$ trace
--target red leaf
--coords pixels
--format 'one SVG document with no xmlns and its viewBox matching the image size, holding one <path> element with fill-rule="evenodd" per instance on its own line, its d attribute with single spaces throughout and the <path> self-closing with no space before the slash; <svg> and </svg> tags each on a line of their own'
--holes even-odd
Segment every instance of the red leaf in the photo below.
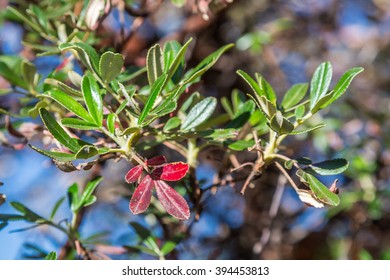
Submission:
<svg viewBox="0 0 390 280">
<path fill-rule="evenodd" d="M 181 162 L 176 162 L 174 163 L 169 163 L 161 167 L 156 169 L 152 174 L 153 179 L 160 180 L 173 181 L 177 181 L 183 178 L 186 174 L 188 172 L 189 166 L 188 164 Z"/>
<path fill-rule="evenodd" d="M 143 167 L 139 165 L 130 169 L 127 173 L 125 177 L 126 182 L 129 183 L 133 183 L 139 180 L 140 177 L 142 173 L 143 168 L 141 168 Z"/>
<path fill-rule="evenodd" d="M 166 163 L 167 162 L 165 156 L 163 156 L 159 155 L 161 156 L 156 156 L 152 158 L 147 160 L 146 163 L 147 166 L 158 166 Z"/>
<path fill-rule="evenodd" d="M 178 219 L 185 220 L 189 219 L 190 213 L 189 207 L 185 199 L 165 182 L 161 180 L 155 180 L 155 185 L 157 193 L 158 198 L 162 205 L 166 210 L 169 214 Z"/>
<path fill-rule="evenodd" d="M 155 184 L 155 181 L 151 179 L 150 175 L 146 175 L 142 181 L 136 189 L 131 198 L 129 206 L 130 209 L 133 214 L 138 214 L 144 212 L 148 207 L 151 201 L 152 193 L 153 188 Z"/>
</svg>

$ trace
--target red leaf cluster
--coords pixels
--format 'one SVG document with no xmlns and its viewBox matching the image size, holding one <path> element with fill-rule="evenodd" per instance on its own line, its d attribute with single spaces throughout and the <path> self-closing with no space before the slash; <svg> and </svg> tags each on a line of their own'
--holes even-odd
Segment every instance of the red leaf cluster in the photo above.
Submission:
<svg viewBox="0 0 390 280">
<path fill-rule="evenodd" d="M 189 219 L 190 215 L 189 207 L 185 199 L 166 183 L 165 181 L 179 181 L 186 175 L 189 169 L 189 165 L 185 163 L 181 162 L 167 163 L 164 156 L 157 156 L 145 161 L 145 165 L 148 167 L 149 171 L 146 170 L 140 165 L 135 166 L 128 171 L 125 177 L 126 182 L 131 183 L 139 182 L 138 186 L 135 190 L 130 201 L 129 208 L 133 214 L 138 214 L 146 211 L 151 201 L 153 189 L 154 187 L 156 190 L 157 196 L 162 205 L 170 215 L 182 220 Z"/>
</svg>

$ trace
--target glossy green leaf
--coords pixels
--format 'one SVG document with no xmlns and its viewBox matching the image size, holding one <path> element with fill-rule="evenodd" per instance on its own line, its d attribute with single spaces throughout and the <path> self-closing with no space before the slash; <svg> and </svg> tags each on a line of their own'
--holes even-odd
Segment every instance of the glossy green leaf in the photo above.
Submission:
<svg viewBox="0 0 390 280">
<path fill-rule="evenodd" d="M 107 127 L 109 131 L 113 134 L 115 133 L 115 123 L 117 118 L 116 114 L 112 113 L 110 113 L 107 117 Z"/>
<path fill-rule="evenodd" d="M 215 109 L 217 102 L 216 98 L 212 97 L 208 97 L 203 100 L 195 105 L 190 111 L 181 126 L 181 130 L 185 131 L 188 130 L 192 129 L 196 127 L 208 119 L 213 113 Z"/>
<path fill-rule="evenodd" d="M 316 198 L 320 201 L 326 204 L 333 206 L 337 206 L 340 202 L 338 195 L 332 192 L 315 177 L 312 175 L 303 171 L 299 170 L 298 175 L 301 179 L 301 181 L 309 186 L 309 187 L 313 192 Z"/>
<path fill-rule="evenodd" d="M 347 169 L 349 165 L 348 161 L 342 158 L 337 158 L 339 159 L 334 159 L 321 162 L 310 165 L 309 167 L 305 169 L 306 172 L 311 173 L 322 175 L 335 175 L 339 174 L 343 172 Z"/>
<path fill-rule="evenodd" d="M 72 118 L 65 118 L 61 120 L 62 125 L 66 127 L 82 130 L 97 130 L 100 128 L 93 122 L 88 122 L 80 119 Z"/>
<path fill-rule="evenodd" d="M 355 67 L 345 72 L 338 82 L 334 88 L 332 98 L 323 105 L 323 107 L 325 107 L 329 105 L 342 96 L 346 91 L 352 81 L 355 77 L 356 76 L 364 70 L 364 68 L 360 67 Z"/>
<path fill-rule="evenodd" d="M 288 109 L 299 103 L 304 97 L 308 89 L 308 84 L 306 83 L 299 83 L 301 84 L 296 84 L 291 87 L 286 93 L 283 98 L 281 105 L 284 109 Z"/>
<path fill-rule="evenodd" d="M 54 251 L 50 252 L 45 258 L 45 260 L 57 260 L 57 253 Z"/>
<path fill-rule="evenodd" d="M 103 54 L 100 59 L 99 63 L 100 75 L 104 83 L 108 84 L 110 82 L 116 78 L 121 72 L 124 62 L 124 60 L 121 54 L 108 51 Z"/>
<path fill-rule="evenodd" d="M 314 73 L 311 81 L 310 96 L 310 110 L 312 110 L 316 105 L 320 99 L 324 97 L 327 93 L 331 81 L 332 75 L 332 67 L 330 63 L 331 62 L 324 62 L 318 66 Z"/>
<path fill-rule="evenodd" d="M 165 131 L 169 131 L 174 129 L 180 126 L 181 122 L 181 119 L 179 117 L 175 116 L 175 117 L 170 118 L 166 123 L 164 126 L 163 130 Z"/>
<path fill-rule="evenodd" d="M 76 155 L 75 154 L 71 154 L 60 152 L 49 151 L 40 149 L 31 145 L 29 145 L 32 149 L 38 152 L 43 155 L 51 158 L 58 161 L 66 162 L 71 161 L 76 159 Z"/>
<path fill-rule="evenodd" d="M 72 97 L 65 93 L 57 89 L 51 89 L 53 90 L 45 91 L 44 95 L 54 100 L 66 109 L 73 113 L 77 116 L 83 119 L 88 122 L 93 122 L 93 120 L 91 116 L 83 106 Z"/>
<path fill-rule="evenodd" d="M 96 52 L 94 48 L 89 45 L 85 43 L 79 42 L 75 43 L 64 43 L 59 46 L 60 51 L 71 50 L 75 50 L 83 64 L 91 71 L 97 73 L 95 74 L 99 74 L 99 56 Z"/>
<path fill-rule="evenodd" d="M 94 121 L 96 125 L 100 127 L 102 126 L 103 118 L 103 102 L 99 87 L 95 79 L 91 76 L 84 76 L 82 80 L 82 91 L 85 103 L 86 103 L 88 110 Z"/>
<path fill-rule="evenodd" d="M 167 243 L 166 241 L 162 247 L 161 246 L 161 251 L 164 256 L 168 254 L 174 250 L 176 248 L 177 244 L 176 242 L 172 241 L 167 241 Z"/>
<path fill-rule="evenodd" d="M 157 79 L 159 77 L 163 74 L 163 66 L 164 64 L 162 52 L 160 45 L 156 44 L 150 48 L 147 54 L 146 62 L 147 68 L 147 74 L 149 83 L 152 87 L 153 84 Z"/>
<path fill-rule="evenodd" d="M 41 108 L 39 112 L 42 119 L 45 125 L 49 131 L 53 136 L 56 139 L 63 145 L 68 148 L 73 152 L 77 152 L 78 151 L 80 147 L 76 139 L 70 137 L 64 129 L 58 124 L 56 120 L 46 109 L 42 108 Z"/>
<path fill-rule="evenodd" d="M 325 126 L 325 124 L 320 124 L 313 127 L 310 127 L 305 129 L 299 130 L 295 130 L 289 133 L 289 134 L 294 135 L 296 135 L 310 132 L 317 129 L 321 128 Z"/>
<path fill-rule="evenodd" d="M 144 121 L 147 117 L 149 113 L 152 109 L 158 96 L 163 90 L 163 85 L 164 85 L 167 78 L 167 74 L 163 74 L 155 81 L 151 88 L 149 96 L 144 107 L 138 120 L 138 125 L 142 126 Z"/>
<path fill-rule="evenodd" d="M 289 121 L 285 118 L 283 116 L 280 112 L 279 110 L 271 119 L 270 122 L 270 128 L 272 129 L 280 135 L 287 134 L 291 133 L 294 129 L 294 125 Z"/>
</svg>

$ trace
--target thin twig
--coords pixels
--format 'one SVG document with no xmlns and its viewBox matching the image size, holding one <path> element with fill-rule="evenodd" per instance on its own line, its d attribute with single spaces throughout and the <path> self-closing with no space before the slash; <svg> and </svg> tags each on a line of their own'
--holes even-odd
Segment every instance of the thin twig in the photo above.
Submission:
<svg viewBox="0 0 390 280">
<path fill-rule="evenodd" d="M 258 255 L 260 255 L 269 242 L 271 236 L 273 224 L 278 212 L 278 210 L 280 206 L 282 197 L 287 180 L 286 177 L 279 175 L 277 185 L 268 214 L 269 216 L 269 221 L 270 219 L 269 225 L 265 228 L 263 229 L 262 234 L 259 241 L 255 244 L 253 248 L 253 252 Z"/>
<path fill-rule="evenodd" d="M 295 190 L 297 193 L 299 190 L 299 189 L 295 183 L 287 172 L 279 163 L 275 161 L 275 164 L 277 167 L 284 175 L 291 185 Z"/>
</svg>

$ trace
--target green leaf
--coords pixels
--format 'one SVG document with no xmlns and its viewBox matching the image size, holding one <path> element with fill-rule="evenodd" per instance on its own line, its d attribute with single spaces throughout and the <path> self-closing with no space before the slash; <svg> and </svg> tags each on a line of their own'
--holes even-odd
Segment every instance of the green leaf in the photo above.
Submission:
<svg viewBox="0 0 390 280">
<path fill-rule="evenodd" d="M 284 109 L 288 109 L 299 103 L 304 97 L 308 89 L 308 84 L 306 83 L 299 83 L 301 84 L 296 84 L 291 87 L 286 93 L 283 98 L 281 105 Z"/>
<path fill-rule="evenodd" d="M 301 181 L 309 186 L 309 187 L 313 192 L 316 198 L 320 201 L 326 204 L 333 206 L 337 206 L 340 202 L 339 196 L 332 192 L 315 177 L 312 175 L 301 170 L 299 170 L 297 174 L 301 179 Z"/>
<path fill-rule="evenodd" d="M 306 157 L 301 157 L 294 160 L 296 161 L 296 162 L 302 165 L 308 165 L 312 164 L 312 160 L 310 158 Z"/>
<path fill-rule="evenodd" d="M 44 220 L 46 220 L 45 219 L 25 206 L 22 204 L 18 202 L 12 201 L 14 202 L 10 202 L 11 206 L 24 215 L 24 219 L 30 222 L 38 222 Z"/>
<path fill-rule="evenodd" d="M 277 110 L 276 109 L 275 105 L 270 101 L 268 100 L 266 96 L 256 96 L 257 100 L 252 95 L 248 95 L 255 103 L 268 120 L 269 120 L 275 115 Z"/>
<path fill-rule="evenodd" d="M 107 84 L 116 78 L 121 72 L 124 62 L 124 60 L 121 54 L 108 51 L 103 54 L 100 59 L 99 63 L 100 75 L 104 83 Z"/>
<path fill-rule="evenodd" d="M 92 195 L 98 185 L 103 179 L 103 177 L 99 177 L 89 182 L 88 183 L 84 190 L 78 203 L 78 206 L 76 211 L 83 207 L 90 205 L 97 199 L 92 196 Z"/>
<path fill-rule="evenodd" d="M 330 63 L 331 62 L 325 62 L 321 64 L 320 64 L 314 73 L 311 81 L 310 98 L 310 110 L 312 110 L 321 98 L 322 98 L 326 95 L 331 81 L 332 75 L 332 67 Z"/>
<path fill-rule="evenodd" d="M 180 49 L 177 54 L 173 60 L 169 65 L 169 69 L 167 73 L 168 74 L 167 78 L 166 83 L 173 77 L 180 64 L 182 64 L 184 61 L 184 57 L 187 49 L 192 40 L 192 38 L 190 38 Z"/>
<path fill-rule="evenodd" d="M 116 114 L 112 113 L 110 113 L 107 117 L 107 127 L 110 132 L 110 133 L 114 134 L 115 132 L 115 123 L 117 118 Z"/>
<path fill-rule="evenodd" d="M 324 96 L 319 100 L 318 101 L 316 105 L 311 109 L 312 114 L 313 114 L 326 107 L 326 104 L 331 100 L 333 95 L 333 91 L 330 92 Z"/>
<path fill-rule="evenodd" d="M 254 146 L 255 143 L 253 139 L 249 140 L 241 140 L 235 141 L 229 144 L 228 147 L 228 148 L 232 150 L 239 151 L 245 150 L 249 148 Z"/>
<path fill-rule="evenodd" d="M 185 131 L 188 130 L 192 129 L 196 127 L 208 119 L 213 113 L 215 109 L 217 102 L 216 98 L 212 97 L 208 97 L 203 100 L 195 105 L 190 111 L 181 126 L 181 130 Z"/>
<path fill-rule="evenodd" d="M 62 198 L 58 199 L 53 208 L 51 212 L 49 220 L 52 221 L 56 214 L 60 206 L 61 206 L 65 199 L 65 197 L 60 197 Z"/>
<path fill-rule="evenodd" d="M 103 118 L 103 102 L 99 87 L 95 79 L 91 76 L 84 76 L 82 80 L 82 88 L 83 96 L 89 112 L 93 119 L 96 125 L 100 127 L 102 126 Z"/>
<path fill-rule="evenodd" d="M 295 130 L 289 133 L 291 135 L 295 135 L 300 134 L 307 133 L 314 130 L 321 128 L 325 126 L 325 124 L 320 124 L 313 127 L 311 127 L 301 130 Z"/>
<path fill-rule="evenodd" d="M 334 88 L 332 98 L 323 105 L 323 107 L 326 107 L 332 103 L 344 94 L 347 89 L 354 78 L 354 77 L 360 73 L 365 69 L 361 67 L 355 67 L 345 72 L 338 82 Z"/>
<path fill-rule="evenodd" d="M 163 130 L 165 131 L 169 131 L 176 128 L 180 126 L 181 122 L 181 119 L 179 117 L 175 116 L 175 117 L 170 118 L 166 123 L 164 126 Z"/>
<path fill-rule="evenodd" d="M 164 45 L 163 51 L 164 53 L 164 72 L 167 73 L 172 63 L 182 47 L 180 43 L 172 40 L 173 41 L 167 41 Z"/>
<path fill-rule="evenodd" d="M 276 105 L 276 94 L 273 89 L 271 85 L 261 76 L 257 74 L 256 75 L 257 79 L 260 86 L 261 93 L 260 96 L 264 96 L 274 105 Z"/>
<path fill-rule="evenodd" d="M 56 152 L 52 151 L 42 150 L 29 144 L 30 147 L 34 150 L 45 156 L 49 157 L 55 160 L 65 162 L 72 161 L 76 159 L 76 155 L 75 154 L 71 154 L 60 152 Z"/>
<path fill-rule="evenodd" d="M 79 202 L 78 185 L 75 183 L 68 188 L 67 192 L 69 204 L 72 212 L 75 213 L 76 213 L 78 208 Z"/>
<path fill-rule="evenodd" d="M 167 78 L 167 74 L 163 74 L 155 81 L 151 88 L 149 97 L 148 98 L 144 107 L 138 120 L 138 125 L 144 126 L 143 125 L 144 121 L 147 117 L 150 111 L 151 111 L 158 96 L 163 90 L 164 89 L 163 87 Z"/>
<path fill-rule="evenodd" d="M 82 120 L 74 118 L 65 118 L 61 120 L 62 125 L 63 125 L 66 127 L 82 130 L 97 130 L 100 128 L 93 122 L 89 122 Z"/>
<path fill-rule="evenodd" d="M 168 254 L 173 251 L 176 247 L 177 246 L 177 242 L 172 241 L 168 241 L 166 242 L 165 242 L 161 249 L 161 251 L 164 256 Z"/>
<path fill-rule="evenodd" d="M 294 113 L 295 117 L 297 120 L 302 119 L 305 113 L 305 105 L 303 104 L 301 105 L 296 108 Z"/>
<path fill-rule="evenodd" d="M 57 253 L 54 251 L 50 252 L 45 258 L 45 260 L 57 260 Z"/>
<path fill-rule="evenodd" d="M 270 122 L 270 128 L 272 129 L 280 135 L 286 134 L 290 134 L 294 129 L 294 125 L 289 121 L 285 118 L 283 116 L 279 110 L 271 119 Z"/>
<path fill-rule="evenodd" d="M 59 46 L 59 50 L 63 51 L 71 49 L 76 51 L 80 59 L 85 66 L 91 71 L 97 73 L 95 74 L 99 74 L 99 56 L 96 52 L 94 48 L 89 45 L 85 43 L 78 42 L 76 43 L 64 43 Z"/>
<path fill-rule="evenodd" d="M 48 21 L 45 14 L 38 6 L 34 5 L 30 5 L 28 11 L 27 9 L 27 13 L 36 18 L 39 24 L 46 33 L 49 33 L 49 26 Z"/>
<path fill-rule="evenodd" d="M 220 48 L 216 51 L 211 54 L 204 59 L 193 69 L 187 72 L 186 76 L 187 78 L 181 83 L 184 84 L 188 84 L 194 82 L 216 63 L 222 54 L 233 47 L 234 45 L 235 44 L 230 44 Z"/>
<path fill-rule="evenodd" d="M 255 94 L 259 95 L 260 97 L 263 93 L 263 92 L 260 88 L 259 84 L 251 77 L 250 76 L 250 75 L 245 72 L 241 70 L 237 70 L 237 72 L 236 73 L 244 79 L 251 88 Z"/>
<path fill-rule="evenodd" d="M 339 174 L 343 172 L 347 169 L 349 165 L 348 161 L 342 158 L 337 158 L 339 159 L 334 159 L 321 162 L 310 165 L 308 168 L 304 169 L 306 171 L 305 172 L 322 175 L 335 175 Z"/>
<path fill-rule="evenodd" d="M 291 170 L 294 165 L 294 162 L 296 161 L 292 160 L 288 160 L 284 162 L 284 165 L 286 169 Z"/>
<path fill-rule="evenodd" d="M 163 74 L 163 67 L 164 63 L 161 49 L 160 45 L 156 44 L 150 48 L 147 54 L 146 62 L 147 68 L 147 74 L 149 83 L 152 87 L 153 84 L 157 79 L 159 77 Z"/>
<path fill-rule="evenodd" d="M 36 69 L 35 65 L 27 61 L 23 61 L 21 67 L 22 72 L 22 76 L 29 86 L 30 89 L 34 88 L 35 85 Z"/>
<path fill-rule="evenodd" d="M 57 89 L 51 89 L 53 90 L 45 91 L 44 95 L 54 100 L 62 106 L 71 112 L 88 122 L 93 122 L 93 120 L 90 114 L 86 111 L 82 105 L 73 98 L 65 93 Z"/>
<path fill-rule="evenodd" d="M 49 131 L 53 136 L 56 139 L 63 145 L 68 148 L 73 152 L 77 152 L 80 148 L 80 147 L 76 139 L 70 137 L 64 129 L 58 124 L 56 120 L 46 109 L 42 108 L 39 111 L 42 119 L 45 125 Z"/>
<path fill-rule="evenodd" d="M 98 151 L 96 147 L 92 145 L 86 145 L 82 147 L 81 147 L 79 151 L 76 154 L 76 159 L 87 159 L 92 157 L 98 154 Z"/>
</svg>

